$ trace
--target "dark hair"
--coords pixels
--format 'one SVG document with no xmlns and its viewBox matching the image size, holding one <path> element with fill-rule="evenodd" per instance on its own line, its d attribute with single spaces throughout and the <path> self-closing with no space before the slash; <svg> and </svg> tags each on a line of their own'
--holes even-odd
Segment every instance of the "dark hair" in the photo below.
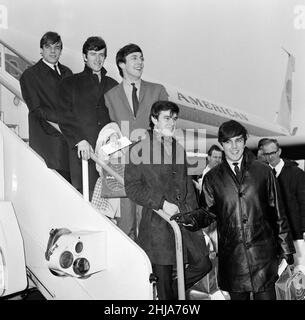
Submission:
<svg viewBox="0 0 305 320">
<path fill-rule="evenodd" d="M 221 145 L 223 142 L 227 142 L 230 139 L 234 137 L 242 135 L 244 142 L 246 142 L 248 134 L 248 133 L 245 127 L 243 126 L 238 122 L 234 120 L 229 120 L 231 121 L 224 122 L 220 127 L 218 133 L 218 140 Z"/>
<path fill-rule="evenodd" d="M 260 149 L 265 143 L 265 141 L 269 140 L 269 138 L 263 138 L 259 140 L 258 143 L 258 149 Z"/>
<path fill-rule="evenodd" d="M 179 108 L 178 105 L 173 102 L 169 101 L 161 100 L 159 101 L 157 101 L 152 105 L 150 113 L 150 118 L 149 116 L 150 121 L 149 125 L 152 130 L 154 127 L 154 125 L 151 119 L 151 117 L 153 117 L 157 120 L 159 116 L 162 111 L 166 111 L 170 110 L 170 115 L 177 114 L 178 116 L 179 112 Z"/>
<path fill-rule="evenodd" d="M 209 148 L 208 152 L 208 156 L 211 156 L 213 151 L 215 151 L 222 152 L 222 151 L 219 146 L 218 146 L 214 144 Z"/>
<path fill-rule="evenodd" d="M 121 63 L 126 63 L 126 56 L 132 53 L 139 52 L 143 55 L 141 48 L 138 45 L 131 43 L 125 46 L 120 49 L 119 50 L 116 55 L 116 64 L 120 73 L 121 77 L 123 77 L 123 73 L 122 70 L 119 65 Z"/>
<path fill-rule="evenodd" d="M 59 43 L 61 44 L 61 49 L 63 48 L 63 44 L 60 35 L 58 33 L 50 31 L 47 31 L 42 37 L 40 41 L 40 48 L 42 49 L 44 45 Z"/>
<path fill-rule="evenodd" d="M 258 149 L 259 149 L 268 144 L 273 143 L 278 147 L 276 148 L 280 148 L 279 144 L 277 140 L 278 139 L 268 138 L 263 138 L 259 140 L 258 145 Z"/>
<path fill-rule="evenodd" d="M 87 39 L 83 45 L 82 51 L 85 56 L 87 56 L 88 51 L 92 50 L 95 51 L 99 51 L 105 48 L 105 58 L 107 55 L 107 47 L 105 42 L 101 37 L 97 36 L 93 36 L 88 38 Z"/>
</svg>

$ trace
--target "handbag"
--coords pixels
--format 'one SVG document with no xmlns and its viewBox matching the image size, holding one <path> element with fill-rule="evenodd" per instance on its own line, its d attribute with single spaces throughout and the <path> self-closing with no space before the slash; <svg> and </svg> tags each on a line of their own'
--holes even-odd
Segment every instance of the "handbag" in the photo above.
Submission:
<svg viewBox="0 0 305 320">
<path fill-rule="evenodd" d="M 275 286 L 277 300 L 305 300 L 305 275 L 302 270 L 287 265 L 283 272 L 281 274 L 278 280 L 276 281 Z"/>
<path fill-rule="evenodd" d="M 117 179 L 103 168 L 102 170 L 101 183 L 101 197 L 108 198 L 119 198 L 126 197 L 126 194 L 124 185 L 120 183 Z M 124 179 L 124 173 L 125 165 L 121 163 L 109 163 L 108 166 L 119 175 Z"/>
</svg>

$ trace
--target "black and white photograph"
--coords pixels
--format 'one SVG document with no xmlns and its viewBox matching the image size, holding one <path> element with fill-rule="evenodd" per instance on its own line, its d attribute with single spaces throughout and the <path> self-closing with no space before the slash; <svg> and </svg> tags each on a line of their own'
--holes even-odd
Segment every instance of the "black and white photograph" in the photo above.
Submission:
<svg viewBox="0 0 305 320">
<path fill-rule="evenodd" d="M 212 308 L 214 299 L 229 305 L 234 301 L 283 300 L 305 300 L 305 1 L 298 0 L 0 0 L 0 301 L 49 300 L 102 301 L 100 316 L 159 317 L 204 315 L 204 302 Z"/>
</svg>

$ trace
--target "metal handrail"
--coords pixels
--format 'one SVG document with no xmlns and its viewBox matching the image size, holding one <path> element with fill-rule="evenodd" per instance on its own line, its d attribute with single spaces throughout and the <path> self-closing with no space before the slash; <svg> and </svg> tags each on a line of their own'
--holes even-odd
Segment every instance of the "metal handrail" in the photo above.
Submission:
<svg viewBox="0 0 305 320">
<path fill-rule="evenodd" d="M 155 212 L 170 224 L 174 232 L 175 237 L 176 257 L 177 274 L 178 292 L 178 299 L 181 300 L 185 300 L 185 291 L 184 272 L 183 249 L 181 231 L 179 226 L 175 221 L 171 221 L 169 215 L 165 214 L 163 210 L 157 210 L 159 211 L 154 210 Z"/>
<path fill-rule="evenodd" d="M 18 99 L 24 102 L 24 100 L 22 96 L 21 91 L 19 90 L 13 85 L 0 73 L 0 83 L 16 96 Z M 8 49 L 13 53 L 30 65 L 33 65 L 33 63 L 6 43 L 2 40 L 0 38 L 0 44 L 7 48 Z M 3 51 L 2 51 L 4 58 L 3 56 L 3 61 L 5 61 L 5 56 Z M 11 65 L 11 67 L 16 68 L 15 66 Z"/>
<path fill-rule="evenodd" d="M 165 214 L 163 210 L 154 210 L 158 215 L 170 224 L 173 230 L 175 237 L 176 258 L 177 272 L 178 296 L 178 300 L 185 300 L 185 294 L 184 271 L 183 252 L 182 237 L 180 228 L 176 221 L 171 221 L 169 215 Z M 83 196 L 86 201 L 89 201 L 89 185 L 88 164 L 88 160 L 82 160 L 82 166 L 83 188 Z M 109 167 L 106 163 L 97 158 L 96 154 L 91 152 L 90 154 L 90 158 L 104 169 L 110 174 L 115 177 L 115 178 L 120 184 L 124 185 L 124 179 L 116 172 Z"/>
<path fill-rule="evenodd" d="M 0 38 L 0 44 L 1 44 L 7 48 L 12 52 L 18 56 L 20 58 L 26 62 L 27 64 L 32 65 L 33 65 L 33 62 L 31 61 L 21 54 L 16 50 L 12 47 L 2 40 Z"/>
<path fill-rule="evenodd" d="M 18 75 L 14 74 L 16 75 L 14 75 L 8 71 L 5 72 L 7 72 L 16 79 L 20 79 L 15 77 L 18 77 L 16 76 L 20 77 L 23 72 L 21 69 L 16 66 L 10 61 L 8 61 L 10 60 L 6 61 L 6 64 L 15 71 L 16 71 Z"/>
<path fill-rule="evenodd" d="M 21 91 L 15 88 L 15 86 L 8 82 L 5 78 L 5 77 L 2 76 L 0 72 L 0 83 L 16 96 L 17 98 L 23 102 L 24 102 L 24 100 L 22 96 Z"/>
</svg>

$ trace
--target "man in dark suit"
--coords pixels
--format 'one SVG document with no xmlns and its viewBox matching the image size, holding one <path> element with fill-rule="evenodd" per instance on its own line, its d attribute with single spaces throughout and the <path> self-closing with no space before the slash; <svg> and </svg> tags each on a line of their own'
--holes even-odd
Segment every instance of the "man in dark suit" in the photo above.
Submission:
<svg viewBox="0 0 305 320">
<path fill-rule="evenodd" d="M 84 70 L 80 73 L 74 75 L 63 80 L 60 87 L 59 122 L 59 126 L 68 142 L 72 185 L 82 193 L 82 168 L 81 159 L 90 160 L 90 152 L 94 151 L 97 138 L 100 131 L 110 120 L 108 110 L 105 105 L 104 94 L 118 83 L 110 77 L 106 76 L 106 71 L 103 66 L 107 55 L 107 49 L 105 41 L 100 37 L 89 37 L 85 42 L 83 46 L 83 57 L 85 64 Z M 96 181 L 98 177 L 98 173 L 95 167 L 95 163 L 91 159 L 89 162 L 89 196 L 91 200 Z"/>
<path fill-rule="evenodd" d="M 302 247 L 299 246 L 305 239 L 305 172 L 300 168 L 298 166 L 296 162 L 286 159 L 281 158 L 281 149 L 279 143 L 276 139 L 264 138 L 260 142 L 262 152 L 267 162 L 272 169 L 275 176 L 280 186 L 281 193 L 286 211 L 287 216 L 295 246 L 297 252 L 296 252 L 295 256 L 297 263 L 301 260 L 305 261 L 305 252 L 302 252 Z"/>
<path fill-rule="evenodd" d="M 162 300 L 168 300 L 177 299 L 177 282 L 173 280 L 173 272 L 176 262 L 174 233 L 170 225 L 154 211 L 161 209 L 169 217 L 178 212 L 186 212 L 197 207 L 196 197 L 191 178 L 187 173 L 186 153 L 182 146 L 173 138 L 179 109 L 175 103 L 167 101 L 156 101 L 151 108 L 151 129 L 147 133 L 146 138 L 142 140 L 131 148 L 129 162 L 125 168 L 125 186 L 127 196 L 137 203 L 143 206 L 143 213 L 139 228 L 138 243 L 148 255 L 151 261 L 154 273 L 158 278 L 157 284 L 158 298 Z M 212 269 L 203 235 L 200 231 L 192 234 L 183 227 L 181 229 L 183 244 L 184 260 L 188 265 L 185 269 L 185 286 L 187 290 Z"/>
<path fill-rule="evenodd" d="M 70 182 L 70 172 L 69 165 L 68 146 L 63 136 L 58 129 L 58 119 L 56 109 L 58 107 L 59 87 L 59 82 L 66 77 L 72 75 L 72 71 L 67 67 L 59 63 L 59 59 L 62 51 L 63 45 L 60 35 L 55 32 L 46 32 L 40 40 L 40 50 L 42 57 L 36 64 L 25 70 L 20 79 L 20 84 L 23 97 L 29 110 L 28 118 L 29 120 L 29 144 L 45 161 L 48 167 L 56 170 Z"/>
<path fill-rule="evenodd" d="M 111 120 L 117 122 L 124 136 L 128 136 L 133 141 L 137 141 L 140 137 L 144 135 L 149 126 L 149 120 L 150 110 L 153 103 L 159 100 L 168 100 L 168 95 L 165 89 L 162 85 L 145 81 L 141 79 L 144 67 L 144 58 L 141 48 L 135 44 L 128 44 L 120 49 L 117 53 L 116 58 L 116 62 L 119 72 L 123 79 L 121 83 L 105 94 L 105 100 L 110 116 Z M 132 238 L 136 238 L 136 220 L 139 222 L 141 215 L 141 208 L 139 205 L 136 209 L 136 205 L 125 198 L 122 203 L 126 208 L 118 222 L 118 226 L 127 234 Z M 136 219 L 136 210 L 138 216 Z"/>
</svg>

